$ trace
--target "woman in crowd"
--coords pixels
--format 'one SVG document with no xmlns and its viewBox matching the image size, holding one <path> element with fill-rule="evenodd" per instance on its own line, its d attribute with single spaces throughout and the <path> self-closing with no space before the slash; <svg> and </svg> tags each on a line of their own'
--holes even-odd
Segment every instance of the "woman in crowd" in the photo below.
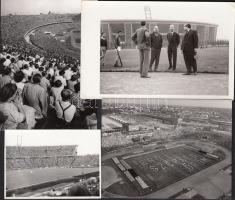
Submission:
<svg viewBox="0 0 235 200">
<path fill-rule="evenodd" d="M 22 103 L 19 97 L 16 96 L 17 91 L 17 87 L 15 84 L 9 83 L 5 85 L 0 89 L 0 111 L 6 118 L 5 122 L 1 125 L 5 128 L 3 129 L 14 129 L 19 128 L 18 126 L 26 120 L 26 116 L 24 111 Z"/>
<path fill-rule="evenodd" d="M 3 70 L 2 78 L 1 76 L 0 83 L 0 88 L 2 88 L 5 84 L 13 82 L 12 81 L 12 76 L 11 78 L 12 73 L 11 69 L 7 67 Z"/>
<path fill-rule="evenodd" d="M 69 89 L 73 92 L 74 92 L 74 88 L 75 84 L 79 83 L 78 82 L 78 79 L 75 73 L 74 75 L 72 75 L 70 80 L 68 80 L 68 89 Z"/>
</svg>

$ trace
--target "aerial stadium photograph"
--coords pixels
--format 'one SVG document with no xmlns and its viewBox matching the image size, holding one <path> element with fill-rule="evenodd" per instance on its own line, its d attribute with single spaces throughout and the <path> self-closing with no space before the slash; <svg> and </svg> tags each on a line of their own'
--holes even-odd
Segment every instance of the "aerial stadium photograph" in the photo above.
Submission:
<svg viewBox="0 0 235 200">
<path fill-rule="evenodd" d="M 70 0 L 69 3 L 64 0 L 41 0 L 36 2 L 29 0 L 1 0 L 1 18 L 0 73 L 0 130 L 9 129 L 93 129 L 99 128 L 98 115 L 99 100 L 91 99 L 80 99 L 80 80 L 81 24 L 80 0 Z"/>
<path fill-rule="evenodd" d="M 58 197 L 100 197 L 100 175 L 99 171 L 100 147 L 100 132 L 97 130 L 90 131 L 86 130 L 78 132 L 76 131 L 50 131 L 50 134 L 44 130 L 43 132 L 38 130 L 31 131 L 31 135 L 27 129 L 22 132 L 9 130 L 5 132 L 5 198 L 26 198 L 45 198 L 49 197 L 53 198 Z"/>
<path fill-rule="evenodd" d="M 166 99 L 103 99 L 102 112 L 102 141 L 101 147 L 102 151 L 101 166 L 101 187 L 102 197 L 111 198 L 143 198 L 166 199 L 231 199 L 232 185 L 232 162 L 231 158 L 232 148 L 232 117 L 231 102 L 227 100 L 188 100 Z"/>
<path fill-rule="evenodd" d="M 230 95 L 233 90 L 229 90 L 229 85 L 232 84 L 231 77 L 233 73 L 234 59 L 234 9 L 229 3 L 181 2 L 137 2 L 133 3 L 127 2 L 116 2 L 115 6 L 104 2 L 103 5 L 103 12 L 99 14 L 100 23 L 100 93 L 104 98 L 117 97 L 120 95 L 167 95 L 171 96 L 178 95 L 199 96 L 201 97 L 214 96 L 219 98 Z M 219 13 L 220 17 L 215 17 Z M 228 74 L 232 72 L 231 76 Z"/>
</svg>

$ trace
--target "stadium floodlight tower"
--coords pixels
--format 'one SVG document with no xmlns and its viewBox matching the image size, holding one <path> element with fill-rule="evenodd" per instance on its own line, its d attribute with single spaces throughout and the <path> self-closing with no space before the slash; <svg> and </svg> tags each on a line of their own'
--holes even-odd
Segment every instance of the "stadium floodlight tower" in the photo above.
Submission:
<svg viewBox="0 0 235 200">
<path fill-rule="evenodd" d="M 17 145 L 18 151 L 21 155 L 22 145 L 22 136 L 18 135 L 17 136 Z"/>
<path fill-rule="evenodd" d="M 146 6 L 148 5 L 144 6 L 145 16 L 146 21 L 147 20 L 151 20 L 152 19 L 151 10 L 150 6 Z"/>
</svg>

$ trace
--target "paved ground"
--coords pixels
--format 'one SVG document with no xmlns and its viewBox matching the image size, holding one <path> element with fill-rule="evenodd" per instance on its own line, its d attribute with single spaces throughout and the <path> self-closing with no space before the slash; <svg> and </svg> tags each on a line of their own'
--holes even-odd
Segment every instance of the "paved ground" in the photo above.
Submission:
<svg viewBox="0 0 235 200">
<path fill-rule="evenodd" d="M 188 76 L 182 75 L 182 73 L 160 72 L 148 73 L 152 78 L 140 78 L 139 73 L 135 72 L 101 72 L 101 76 L 100 89 L 101 94 L 115 94 L 138 95 L 228 95 L 228 74 L 214 74 L 200 73 L 196 76 L 192 75 Z"/>
</svg>

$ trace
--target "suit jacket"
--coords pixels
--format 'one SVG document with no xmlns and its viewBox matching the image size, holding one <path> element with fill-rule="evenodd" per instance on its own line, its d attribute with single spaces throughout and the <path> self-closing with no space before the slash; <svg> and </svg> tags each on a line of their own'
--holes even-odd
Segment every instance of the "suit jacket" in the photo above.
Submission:
<svg viewBox="0 0 235 200">
<path fill-rule="evenodd" d="M 184 36 L 182 41 L 181 50 L 182 48 L 183 52 L 194 53 L 194 49 L 197 48 L 198 48 L 198 35 L 196 30 L 189 30 Z"/>
<path fill-rule="evenodd" d="M 162 48 L 162 44 L 163 40 L 162 39 L 162 35 L 159 33 L 157 37 L 154 32 L 150 34 L 150 37 L 151 49 L 152 47 L 156 49 L 161 49 Z"/>
<path fill-rule="evenodd" d="M 150 47 L 150 37 L 146 37 L 145 34 L 147 31 L 148 33 L 148 29 L 145 27 L 140 27 L 140 28 L 136 30 L 136 32 L 132 35 L 132 39 L 135 43 L 136 44 L 138 49 L 149 49 Z"/>
<path fill-rule="evenodd" d="M 180 37 L 178 33 L 174 32 L 173 31 L 173 35 L 172 33 L 167 33 L 168 47 L 176 47 L 177 48 L 180 42 Z"/>
</svg>

